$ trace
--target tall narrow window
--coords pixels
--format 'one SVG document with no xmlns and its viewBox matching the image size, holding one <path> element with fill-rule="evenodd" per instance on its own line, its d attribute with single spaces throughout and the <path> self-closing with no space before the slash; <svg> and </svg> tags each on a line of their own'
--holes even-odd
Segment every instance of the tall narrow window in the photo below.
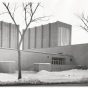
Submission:
<svg viewBox="0 0 88 88">
<path fill-rule="evenodd" d="M 70 37 L 70 30 L 66 28 L 62 27 L 59 27 L 58 30 L 58 46 L 62 46 L 69 45 Z"/>
</svg>

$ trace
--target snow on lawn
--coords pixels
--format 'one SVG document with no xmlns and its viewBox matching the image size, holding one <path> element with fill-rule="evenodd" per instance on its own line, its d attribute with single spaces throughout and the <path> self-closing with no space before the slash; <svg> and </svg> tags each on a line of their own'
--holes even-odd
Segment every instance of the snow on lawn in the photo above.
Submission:
<svg viewBox="0 0 88 88">
<path fill-rule="evenodd" d="M 55 83 L 68 82 L 79 82 L 85 78 L 88 78 L 88 77 L 87 73 L 88 75 L 88 70 L 78 70 L 74 69 L 72 70 L 65 71 L 57 72 L 51 72 L 45 71 L 43 70 L 39 72 L 36 74 L 29 74 L 29 77 L 32 79 L 37 79 L 41 81 L 41 82 L 50 83 Z"/>
<path fill-rule="evenodd" d="M 33 83 L 31 84 L 35 83 L 35 84 L 39 82 L 48 83 L 54 83 L 69 82 L 75 82 L 86 81 L 84 80 L 88 81 L 88 70 L 81 70 L 74 69 L 70 70 L 57 72 L 50 72 L 43 70 L 39 72 L 35 73 L 28 71 L 30 72 L 26 71 L 22 71 L 22 79 L 18 80 L 17 77 L 17 73 L 13 74 L 0 73 L 0 82 L 6 82 L 4 83 L 8 82 L 15 83 L 13 82 L 22 83 Z"/>
<path fill-rule="evenodd" d="M 9 74 L 4 73 L 0 73 L 0 82 L 4 82 L 11 81 L 16 81 L 17 79 L 18 78 L 14 76 Z"/>
</svg>

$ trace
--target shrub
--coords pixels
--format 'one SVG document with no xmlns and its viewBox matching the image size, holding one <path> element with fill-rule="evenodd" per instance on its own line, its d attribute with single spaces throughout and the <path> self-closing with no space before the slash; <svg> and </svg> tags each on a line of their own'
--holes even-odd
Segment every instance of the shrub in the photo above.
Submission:
<svg viewBox="0 0 88 88">
<path fill-rule="evenodd" d="M 78 65 L 76 68 L 77 69 L 87 70 L 87 66 Z"/>
</svg>

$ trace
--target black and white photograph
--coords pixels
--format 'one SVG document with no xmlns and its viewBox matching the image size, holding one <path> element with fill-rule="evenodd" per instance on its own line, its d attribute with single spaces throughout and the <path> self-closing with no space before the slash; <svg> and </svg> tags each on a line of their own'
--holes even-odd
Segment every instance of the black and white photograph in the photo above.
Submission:
<svg viewBox="0 0 88 88">
<path fill-rule="evenodd" d="M 79 87 L 88 86 L 88 0 L 23 0 L 17 1 L 5 0 L 1 0 L 0 3 L 0 86 L 11 87 L 25 87 L 23 86 L 30 87 L 52 87 L 56 86 L 59 87 L 63 87 L 67 86 L 74 87 L 72 86 Z"/>
</svg>

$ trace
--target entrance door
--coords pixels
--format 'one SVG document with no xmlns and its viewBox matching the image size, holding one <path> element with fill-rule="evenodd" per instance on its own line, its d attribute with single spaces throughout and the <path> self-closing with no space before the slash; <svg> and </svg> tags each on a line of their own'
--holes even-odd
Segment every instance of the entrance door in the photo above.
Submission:
<svg viewBox="0 0 88 88">
<path fill-rule="evenodd" d="M 65 58 L 53 57 L 52 58 L 52 64 L 55 65 L 64 65 L 65 63 Z"/>
</svg>

